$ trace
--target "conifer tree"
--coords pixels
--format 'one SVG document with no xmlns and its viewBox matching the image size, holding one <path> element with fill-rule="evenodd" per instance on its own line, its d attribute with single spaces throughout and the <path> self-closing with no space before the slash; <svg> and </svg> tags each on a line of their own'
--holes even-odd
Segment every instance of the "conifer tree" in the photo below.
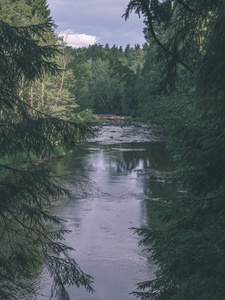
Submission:
<svg viewBox="0 0 225 300">
<path fill-rule="evenodd" d="M 0 255 L 0 299 L 25 299 L 30 297 L 30 292 L 35 297 L 36 290 L 31 281 L 38 273 L 39 268 L 44 264 L 53 279 L 52 294 L 58 299 L 70 299 L 66 290 L 67 285 L 83 286 L 89 291 L 93 291 L 91 286 L 92 278 L 83 272 L 69 254 L 72 249 L 63 243 L 63 235 L 66 231 L 62 225 L 62 220 L 49 213 L 48 208 L 52 200 L 61 195 L 65 194 L 69 195 L 68 191 L 64 189 L 46 166 L 31 162 L 34 155 L 37 159 L 42 156 L 44 151 L 47 156 L 55 152 L 55 145 L 61 145 L 66 149 L 72 149 L 92 132 L 90 125 L 66 121 L 51 117 L 36 110 L 20 97 L 21 84 L 22 80 L 27 83 L 43 78 L 46 73 L 53 74 L 58 73 L 58 66 L 53 61 L 58 52 L 58 48 L 54 45 L 50 46 L 39 44 L 45 32 L 54 29 L 54 24 L 50 21 L 44 22 L 40 24 L 15 27 L 0 19 L 1 42 L 0 47 L 0 175 L 0 234 L 1 238 Z"/>
<path fill-rule="evenodd" d="M 124 17 L 129 18 L 129 13 L 133 10 L 144 18 L 146 35 L 151 35 L 151 42 L 159 46 L 158 52 L 162 74 L 158 81 L 161 89 L 155 89 L 156 99 L 164 104 L 165 112 L 162 116 L 169 140 L 169 148 L 174 155 L 177 163 L 177 169 L 169 178 L 177 183 L 178 195 L 168 199 L 162 199 L 156 205 L 156 214 L 164 225 L 162 229 L 149 227 L 135 230 L 143 237 L 142 241 L 159 267 L 154 280 L 147 280 L 138 285 L 139 291 L 133 293 L 139 298 L 159 300 L 197 299 L 223 299 L 225 294 L 224 284 L 225 248 L 224 240 L 225 218 L 225 178 L 224 149 L 225 145 L 224 134 L 224 99 L 225 95 L 224 86 L 224 47 L 225 43 L 224 26 L 224 1 L 162 0 L 130 0 Z M 150 101 L 149 107 L 155 111 Z"/>
</svg>

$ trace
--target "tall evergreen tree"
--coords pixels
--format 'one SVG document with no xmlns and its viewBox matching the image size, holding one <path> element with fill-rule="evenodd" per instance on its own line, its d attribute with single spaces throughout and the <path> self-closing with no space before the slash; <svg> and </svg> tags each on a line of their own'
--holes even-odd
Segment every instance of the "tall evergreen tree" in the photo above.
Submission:
<svg viewBox="0 0 225 300">
<path fill-rule="evenodd" d="M 162 75 L 160 89 L 156 89 L 157 99 L 162 99 L 158 92 L 165 93 L 163 104 L 167 107 L 163 126 L 167 129 L 169 137 L 169 147 L 177 162 L 177 170 L 170 176 L 184 193 L 178 193 L 177 197 L 162 200 L 157 203 L 157 214 L 162 222 L 166 223 L 163 229 L 149 228 L 136 230 L 143 238 L 142 242 L 146 247 L 159 267 L 154 280 L 139 283 L 139 290 L 133 294 L 142 299 L 223 299 L 225 294 L 224 283 L 225 249 L 224 242 L 225 216 L 224 153 L 225 142 L 224 137 L 224 99 L 225 95 L 224 86 L 224 53 L 225 37 L 223 29 L 225 17 L 224 12 L 224 1 L 208 1 L 178 0 L 174 1 L 142 0 L 130 0 L 124 17 L 128 18 L 132 10 L 143 16 L 146 27 L 145 31 L 159 47 L 158 53 L 161 58 Z"/>
<path fill-rule="evenodd" d="M 52 30 L 54 24 L 50 21 L 34 25 L 16 27 L 0 20 L 1 43 L 0 48 L 0 156 L 0 234 L 1 238 L 0 255 L 0 299 L 24 299 L 29 298 L 29 294 L 37 292 L 31 282 L 38 269 L 44 264 L 53 279 L 52 294 L 58 299 L 70 299 L 66 290 L 66 285 L 84 286 L 88 291 L 92 291 L 91 285 L 92 278 L 81 271 L 76 262 L 70 257 L 69 253 L 72 249 L 62 242 L 64 231 L 61 219 L 47 212 L 51 201 L 60 195 L 69 194 L 61 185 L 46 166 L 32 162 L 32 156 L 41 157 L 44 152 L 49 155 L 55 152 L 55 145 L 61 145 L 67 149 L 71 149 L 91 133 L 91 127 L 87 124 L 70 122 L 48 116 L 36 110 L 20 97 L 21 83 L 22 77 L 25 82 L 32 82 L 43 77 L 47 73 L 54 74 L 58 73 L 58 67 L 53 61 L 59 49 L 55 46 L 41 45 L 40 41 L 47 30 Z"/>
</svg>

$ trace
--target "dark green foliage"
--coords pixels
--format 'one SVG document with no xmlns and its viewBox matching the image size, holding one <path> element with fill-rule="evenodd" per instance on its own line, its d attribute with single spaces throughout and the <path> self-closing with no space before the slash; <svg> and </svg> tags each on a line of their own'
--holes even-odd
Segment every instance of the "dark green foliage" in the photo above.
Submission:
<svg viewBox="0 0 225 300">
<path fill-rule="evenodd" d="M 31 19 L 32 17 L 33 21 L 38 22 L 36 21 L 40 22 L 40 20 L 44 20 L 50 22 L 48 21 L 52 21 L 52 19 L 50 15 L 50 10 L 48 7 L 47 1 L 45 0 L 25 0 L 25 2 L 31 9 Z"/>
<path fill-rule="evenodd" d="M 142 73 L 145 84 L 142 95 L 146 95 L 148 101 L 143 101 L 139 108 L 140 115 L 145 114 L 146 118 L 151 118 L 168 137 L 168 146 L 176 161 L 177 168 L 168 179 L 176 185 L 178 191 L 178 196 L 162 199 L 155 208 L 156 217 L 164 224 L 161 228 L 151 228 L 137 229 L 136 231 L 142 238 L 142 243 L 159 267 L 154 280 L 138 284 L 138 291 L 133 293 L 140 299 L 163 299 L 202 300 L 208 299 L 223 300 L 225 293 L 224 283 L 225 249 L 224 237 L 225 203 L 225 167 L 224 152 L 225 148 L 224 131 L 224 47 L 225 43 L 224 32 L 224 1 L 154 1 L 147 1 L 141 0 L 129 2 L 125 17 L 133 10 L 144 17 L 146 37 L 150 42 L 144 67 Z"/>
<path fill-rule="evenodd" d="M 119 48 L 114 45 L 113 47 L 98 45 L 94 45 L 86 48 L 73 49 L 71 53 L 73 58 L 70 62 L 68 68 L 72 70 L 75 78 L 76 84 L 73 91 L 77 102 L 81 109 L 92 109 L 94 113 L 112 113 L 122 115 L 129 115 L 133 114 L 137 107 L 137 95 L 140 90 L 139 83 L 139 76 L 143 67 L 144 59 L 144 52 L 138 44 L 133 48 L 129 46 L 123 51 L 122 47 Z"/>
<path fill-rule="evenodd" d="M 1 43 L 0 48 L 0 176 L 0 234 L 1 238 L 0 255 L 0 299 L 27 299 L 37 294 L 36 286 L 32 284 L 33 279 L 37 276 L 43 264 L 53 278 L 52 294 L 58 299 L 69 299 L 65 288 L 70 285 L 83 286 L 89 291 L 93 291 L 91 286 L 92 278 L 81 271 L 77 264 L 70 256 L 71 248 L 63 244 L 63 235 L 68 232 L 63 228 L 63 221 L 49 212 L 50 203 L 60 196 L 71 194 L 62 187 L 58 178 L 44 165 L 32 162 L 35 154 L 36 160 L 54 154 L 56 148 L 62 145 L 64 149 L 73 149 L 84 139 L 92 133 L 91 125 L 78 122 L 71 122 L 54 118 L 37 111 L 20 98 L 20 86 L 22 77 L 26 83 L 42 78 L 47 73 L 56 74 L 60 68 L 51 60 L 58 54 L 58 47 L 42 45 L 44 33 L 52 28 L 53 24 L 49 22 L 37 25 L 14 27 L 0 20 Z"/>
<path fill-rule="evenodd" d="M 1 40 L 2 40 L 0 48 L 1 58 L 0 56 L 1 70 L 1 74 L 6 76 L 1 76 L 2 83 L 4 84 L 7 79 L 6 84 L 9 84 L 18 87 L 19 81 L 23 74 L 26 78 L 26 79 L 33 80 L 34 78 L 43 76 L 43 72 L 47 70 L 47 71 L 52 72 L 57 71 L 56 65 L 49 63 L 49 59 L 55 56 L 57 49 L 55 46 L 38 46 L 39 40 L 43 38 L 43 34 L 48 28 L 52 26 L 52 23 L 44 23 L 39 25 L 35 25 L 27 27 L 26 26 L 16 27 L 10 25 L 0 20 Z M 31 38 L 35 34 L 36 39 Z M 33 60 L 34 55 L 37 59 Z"/>
</svg>

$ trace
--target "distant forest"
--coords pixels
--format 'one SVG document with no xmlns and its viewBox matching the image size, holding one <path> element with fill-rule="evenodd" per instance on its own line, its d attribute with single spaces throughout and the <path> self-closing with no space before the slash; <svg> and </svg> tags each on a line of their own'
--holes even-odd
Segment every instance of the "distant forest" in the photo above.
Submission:
<svg viewBox="0 0 225 300">
<path fill-rule="evenodd" d="M 79 107 L 78 110 L 82 111 L 88 109 L 95 113 L 128 115 L 133 116 L 138 113 L 138 97 L 141 86 L 142 71 L 144 67 L 146 51 L 137 44 L 134 48 L 129 45 L 124 49 L 115 45 L 111 49 L 107 43 L 105 46 L 99 44 L 97 45 L 91 45 L 86 48 L 73 49 L 69 47 L 65 48 L 68 57 L 67 71 L 69 69 L 73 76 L 73 80 L 71 83 L 71 92 L 74 96 L 75 100 Z"/>
</svg>

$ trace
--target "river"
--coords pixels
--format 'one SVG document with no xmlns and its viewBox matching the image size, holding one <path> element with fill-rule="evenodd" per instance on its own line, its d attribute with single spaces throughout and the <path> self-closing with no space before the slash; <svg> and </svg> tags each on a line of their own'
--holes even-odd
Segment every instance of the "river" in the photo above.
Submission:
<svg viewBox="0 0 225 300">
<path fill-rule="evenodd" d="M 161 141 L 144 125 L 137 124 L 134 126 L 125 127 L 111 126 L 103 126 L 98 136 L 90 141 L 78 150 L 68 153 L 63 159 L 54 162 L 54 167 L 59 174 L 66 176 L 65 185 L 71 189 L 75 196 L 70 199 L 61 199 L 53 209 L 54 214 L 67 221 L 66 226 L 72 233 L 65 235 L 65 243 L 77 250 L 72 255 L 84 272 L 94 277 L 94 294 L 90 294 L 82 288 L 68 287 L 71 300 L 130 300 L 136 298 L 129 293 L 135 290 L 137 283 L 146 280 L 153 279 L 156 267 L 138 244 L 141 239 L 129 228 L 147 225 L 146 206 L 148 199 L 154 199 L 160 197 L 164 190 L 163 185 L 163 176 L 172 166 L 171 159 L 165 148 L 165 143 Z M 42 281 L 46 283 L 41 292 L 40 300 L 46 299 L 49 294 L 50 280 L 45 273 Z"/>
</svg>

